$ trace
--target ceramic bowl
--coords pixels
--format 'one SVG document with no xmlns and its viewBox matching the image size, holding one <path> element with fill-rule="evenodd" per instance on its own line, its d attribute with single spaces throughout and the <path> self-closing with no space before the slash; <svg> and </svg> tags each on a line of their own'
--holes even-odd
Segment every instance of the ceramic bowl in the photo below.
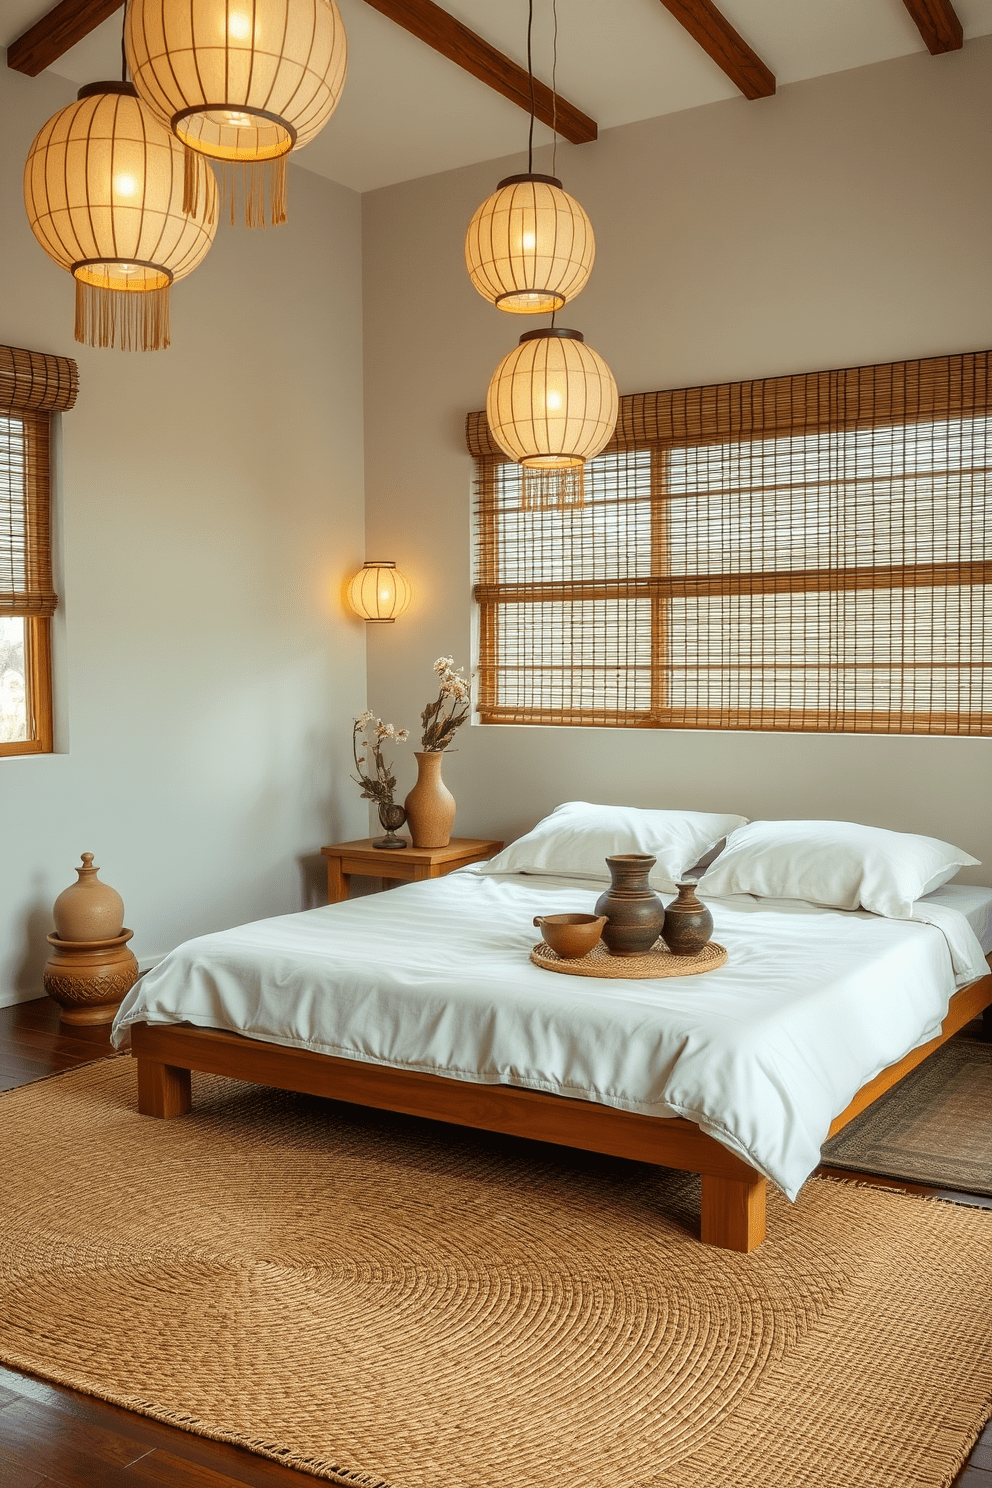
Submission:
<svg viewBox="0 0 992 1488">
<path fill-rule="evenodd" d="M 563 959 L 576 959 L 589 953 L 600 940 L 603 928 L 607 921 L 607 917 L 590 914 L 573 913 L 534 917 L 534 926 L 539 928 L 546 943 Z"/>
</svg>

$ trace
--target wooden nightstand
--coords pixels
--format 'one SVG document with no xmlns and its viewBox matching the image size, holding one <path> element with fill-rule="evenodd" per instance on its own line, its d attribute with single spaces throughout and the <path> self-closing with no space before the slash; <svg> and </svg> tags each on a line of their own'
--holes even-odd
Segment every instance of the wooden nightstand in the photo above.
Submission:
<svg viewBox="0 0 992 1488">
<path fill-rule="evenodd" d="M 492 857 L 502 849 L 503 841 L 452 838 L 447 847 L 426 849 L 377 849 L 372 846 L 372 839 L 364 839 L 322 847 L 321 852 L 327 860 L 327 890 L 329 903 L 341 902 L 348 897 L 348 879 L 353 874 L 406 882 L 440 878 L 457 868 Z"/>
</svg>

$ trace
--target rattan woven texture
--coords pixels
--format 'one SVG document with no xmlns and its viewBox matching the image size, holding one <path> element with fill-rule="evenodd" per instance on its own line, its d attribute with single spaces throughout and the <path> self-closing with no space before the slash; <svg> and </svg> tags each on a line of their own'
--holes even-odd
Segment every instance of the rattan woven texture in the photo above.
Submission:
<svg viewBox="0 0 992 1488">
<path fill-rule="evenodd" d="M 471 1133 L 453 1140 L 451 1129 L 221 1080 L 194 1078 L 194 1114 L 167 1122 L 137 1116 L 131 1062 L 116 1059 L 4 1095 L 5 1178 L 0 1190 L 0 1359 L 210 1437 L 232 1441 L 333 1482 L 366 1488 L 733 1488 L 947 1488 L 980 1428 L 992 1393 L 987 1350 L 992 1214 L 824 1180 L 810 1183 L 795 1208 L 772 1196 L 768 1241 L 749 1257 L 706 1248 L 695 1239 L 694 1180 L 663 1170 Z"/>
<path fill-rule="evenodd" d="M 727 961 L 727 950 L 716 942 L 709 942 L 698 955 L 690 957 L 674 956 L 660 939 L 650 951 L 640 955 L 614 956 L 601 941 L 586 956 L 570 959 L 562 958 L 543 941 L 533 947 L 529 957 L 532 962 L 546 970 L 572 975 L 610 979 L 643 979 L 698 975 L 718 968 Z"/>
</svg>

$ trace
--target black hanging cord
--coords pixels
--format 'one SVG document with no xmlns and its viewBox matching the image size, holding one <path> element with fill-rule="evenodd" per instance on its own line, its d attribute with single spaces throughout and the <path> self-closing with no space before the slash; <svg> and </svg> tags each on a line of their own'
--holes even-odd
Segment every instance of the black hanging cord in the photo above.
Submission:
<svg viewBox="0 0 992 1488">
<path fill-rule="evenodd" d="M 125 28 L 127 9 L 125 4 L 122 22 L 121 49 L 122 61 L 122 81 L 126 83 L 128 81 L 127 70 L 127 60 L 125 42 Z"/>
<path fill-rule="evenodd" d="M 536 104 L 532 55 L 533 0 L 528 0 L 527 58 L 530 93 L 530 118 L 528 140 L 528 173 L 533 174 L 533 142 Z"/>
</svg>

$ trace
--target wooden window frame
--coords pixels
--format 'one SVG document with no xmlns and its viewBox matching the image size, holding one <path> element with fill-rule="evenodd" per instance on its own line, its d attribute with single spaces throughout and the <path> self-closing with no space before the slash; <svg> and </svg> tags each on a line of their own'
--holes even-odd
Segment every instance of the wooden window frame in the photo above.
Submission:
<svg viewBox="0 0 992 1488">
<path fill-rule="evenodd" d="M 478 718 L 482 724 L 565 726 L 979 736 L 992 734 L 989 712 L 890 711 L 844 707 L 839 724 L 831 708 L 774 709 L 753 704 L 743 711 L 696 706 L 673 715 L 666 707 L 666 601 L 675 597 L 836 593 L 992 584 L 992 560 L 750 571 L 666 575 L 667 505 L 662 492 L 673 449 L 866 428 L 897 427 L 990 413 L 992 406 L 991 352 L 959 356 L 622 398 L 616 436 L 604 452 L 651 451 L 651 576 L 500 584 L 497 569 L 498 468 L 509 463 L 490 435 L 484 414 L 469 414 L 466 437 L 476 463 L 479 638 Z M 651 602 L 650 706 L 646 710 L 499 704 L 498 609 L 513 601 L 633 600 L 639 597 Z M 802 657 L 794 665 L 807 668 L 814 664 Z M 913 664 L 892 660 L 890 670 Z"/>
</svg>

